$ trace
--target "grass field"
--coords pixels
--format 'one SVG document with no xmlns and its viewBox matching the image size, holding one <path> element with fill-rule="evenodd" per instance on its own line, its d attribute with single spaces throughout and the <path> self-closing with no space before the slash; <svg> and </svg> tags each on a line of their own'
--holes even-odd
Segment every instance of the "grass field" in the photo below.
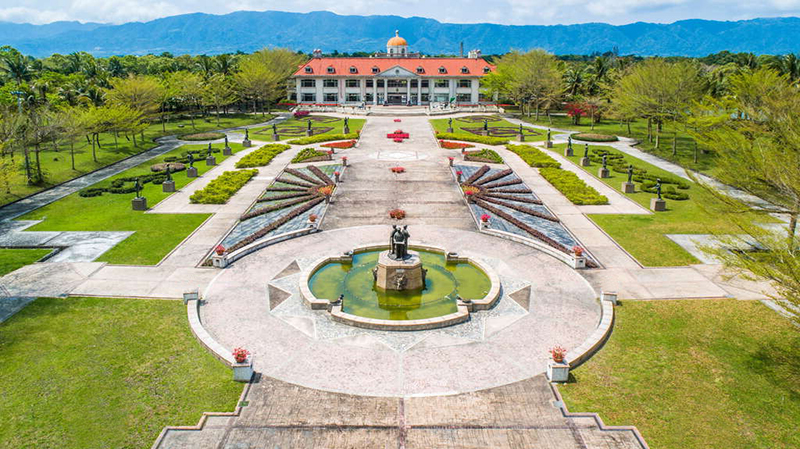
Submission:
<svg viewBox="0 0 800 449">
<path fill-rule="evenodd" d="M 0 206 L 111 164 L 120 160 L 147 150 L 156 146 L 153 139 L 167 135 L 203 132 L 268 121 L 272 116 L 250 115 L 236 115 L 222 116 L 218 125 L 213 115 L 205 119 L 196 118 L 192 128 L 190 120 L 186 119 L 171 121 L 163 125 L 159 123 L 150 125 L 144 132 L 145 142 L 140 141 L 137 135 L 137 146 L 120 135 L 115 146 L 113 134 L 100 134 L 101 149 L 96 149 L 98 162 L 93 161 L 91 146 L 84 137 L 75 141 L 75 171 L 71 167 L 70 146 L 62 144 L 58 152 L 48 145 L 42 147 L 40 158 L 46 181 L 44 185 L 30 186 L 26 184 L 22 154 L 20 150 L 15 158 L 15 164 L 18 168 L 11 177 L 10 182 L 11 194 L 6 193 L 5 189 L 0 190 Z"/>
<path fill-rule="evenodd" d="M 463 128 L 483 128 L 483 122 L 465 122 L 454 118 L 452 122 L 454 134 L 464 134 L 474 136 L 477 135 Z M 493 116 L 498 120 L 488 121 L 488 128 L 495 128 L 500 127 L 507 128 L 512 128 L 508 132 L 517 132 L 519 127 L 497 116 Z M 433 119 L 429 121 L 437 133 L 446 133 L 448 126 L 448 118 L 442 119 Z M 530 136 L 526 135 L 526 142 L 544 141 L 546 138 L 546 131 L 530 128 L 525 128 L 538 134 Z M 518 139 L 515 133 L 513 136 L 493 136 L 515 141 Z"/>
<path fill-rule="evenodd" d="M 608 425 L 636 425 L 652 449 L 699 449 L 714 448 L 737 449 L 775 449 L 800 447 L 800 364 L 798 360 L 800 334 L 795 326 L 759 302 L 730 300 L 690 300 L 686 301 L 624 301 L 618 309 L 613 335 L 601 351 L 572 373 L 575 381 L 559 388 L 571 412 L 598 412 Z"/>
<path fill-rule="evenodd" d="M 39 298 L 0 326 L 0 416 L 4 417 L 0 431 L 0 447 L 78 449 L 101 448 L 149 448 L 165 425 L 195 425 L 204 411 L 232 411 L 242 390 L 241 384 L 233 382 L 230 370 L 217 360 L 195 340 L 187 324 L 186 309 L 181 301 L 92 298 L 71 298 L 59 299 Z"/>
<path fill-rule="evenodd" d="M 4 249 L 0 249 L 0 277 L 18 269 L 26 265 L 32 264 L 50 253 L 53 250 L 47 249 L 26 249 L 6 248 Z"/>
<path fill-rule="evenodd" d="M 699 186 L 693 184 L 690 189 L 683 191 L 689 195 L 691 199 L 685 201 L 667 200 L 667 211 L 646 215 L 619 215 L 595 214 L 590 216 L 600 227 L 645 266 L 672 266 L 699 263 L 697 259 L 664 235 L 667 234 L 703 234 L 740 232 L 737 228 L 722 217 L 714 213 L 713 207 L 718 201 L 713 195 Z M 650 174 L 666 177 L 676 177 L 659 168 L 621 152 L 616 152 L 623 155 L 626 162 L 645 169 Z M 600 179 L 614 189 L 621 192 L 621 183 L 627 180 L 627 175 L 610 171 L 611 178 Z M 650 201 L 654 194 L 643 192 L 637 188 L 637 193 L 625 195 L 649 210 Z M 583 155 L 583 145 L 577 145 L 571 160 L 577 164 Z M 773 218 L 766 215 L 754 213 L 752 219 L 766 222 L 774 222 Z M 583 169 L 588 173 L 596 175 L 597 163 Z M 565 144 L 554 145 L 554 151 L 562 155 Z M 599 149 L 607 149 L 611 147 L 590 145 L 590 150 Z"/>
<path fill-rule="evenodd" d="M 308 124 L 308 120 L 292 118 L 283 122 L 276 126 L 281 140 L 289 140 L 304 137 Z M 324 122 L 312 121 L 312 128 L 332 128 L 322 134 L 343 134 L 344 120 L 334 117 L 312 114 L 311 117 L 315 117 L 332 120 Z M 272 141 L 272 126 L 256 129 L 250 132 L 255 139 Z M 367 119 L 348 118 L 348 125 L 352 134 L 362 129 Z M 282 130 L 289 127 L 296 128 L 298 133 L 290 135 L 286 134 L 282 134 Z"/>
<path fill-rule="evenodd" d="M 23 216 L 19 219 L 45 219 L 42 223 L 28 229 L 34 231 L 136 231 L 135 233 L 101 256 L 98 260 L 116 264 L 152 265 L 157 263 L 208 218 L 209 214 L 148 214 L 131 210 L 131 201 L 135 194 L 117 194 L 105 193 L 101 196 L 85 198 L 75 193 Z M 189 149 L 205 149 L 207 145 L 187 145 L 174 150 L 95 185 L 100 186 L 108 185 L 116 178 L 151 174 L 150 166 L 164 161 L 166 157 L 177 156 Z M 146 197 L 151 208 L 171 194 L 162 192 L 161 184 L 146 183 L 141 195 Z M 172 175 L 178 190 L 191 181 L 184 170 Z M 203 159 L 194 164 L 200 175 L 209 170 Z M 234 153 L 243 149 L 241 144 L 230 143 Z M 227 158 L 220 152 L 215 154 L 218 164 Z M 222 148 L 225 144 L 216 144 L 213 148 Z"/>
<path fill-rule="evenodd" d="M 706 173 L 713 176 L 714 172 L 714 161 L 713 154 L 703 154 L 698 151 L 698 161 L 694 163 L 695 148 L 694 141 L 685 131 L 681 124 L 676 128 L 671 124 L 665 124 L 662 131 L 660 144 L 658 149 L 654 148 L 654 143 L 647 142 L 647 120 L 637 120 L 631 123 L 631 134 L 627 132 L 627 125 L 609 120 L 605 120 L 595 125 L 593 131 L 588 118 L 583 118 L 580 125 L 574 125 L 569 117 L 562 115 L 551 115 L 552 123 L 543 114 L 537 122 L 533 116 L 515 115 L 518 119 L 543 126 L 589 133 L 609 134 L 634 138 L 642 142 L 636 147 L 642 150 L 679 164 L 684 167 Z M 677 138 L 676 142 L 677 152 L 676 156 L 672 156 L 672 139 L 677 129 Z"/>
</svg>

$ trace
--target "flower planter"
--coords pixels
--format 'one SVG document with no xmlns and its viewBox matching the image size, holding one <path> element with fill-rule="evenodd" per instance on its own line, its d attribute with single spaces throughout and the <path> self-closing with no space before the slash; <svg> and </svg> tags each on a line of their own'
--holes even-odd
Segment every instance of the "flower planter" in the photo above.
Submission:
<svg viewBox="0 0 800 449">
<path fill-rule="evenodd" d="M 550 382 L 567 382 L 569 377 L 569 365 L 565 363 L 561 362 L 556 362 L 550 359 L 547 366 L 547 377 Z"/>
<path fill-rule="evenodd" d="M 572 263 L 572 267 L 575 269 L 581 269 L 586 268 L 586 258 L 583 256 L 573 256 Z"/>
<path fill-rule="evenodd" d="M 236 363 L 232 365 L 233 371 L 233 377 L 235 381 L 242 382 L 249 382 L 252 378 L 254 373 L 252 365 L 253 363 L 253 357 L 251 356 L 242 363 Z"/>
</svg>

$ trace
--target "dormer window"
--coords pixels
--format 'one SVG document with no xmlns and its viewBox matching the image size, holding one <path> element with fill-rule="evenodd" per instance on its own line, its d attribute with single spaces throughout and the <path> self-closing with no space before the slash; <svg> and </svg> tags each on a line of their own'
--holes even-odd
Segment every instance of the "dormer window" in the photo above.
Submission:
<svg viewBox="0 0 800 449">
<path fill-rule="evenodd" d="M 359 72 L 358 71 L 356 67 L 352 66 L 351 65 L 350 70 L 349 68 L 351 74 L 355 74 Z"/>
<path fill-rule="evenodd" d="M 463 74 L 467 74 L 469 73 L 469 69 L 465 66 L 461 68 L 461 73 Z"/>
<path fill-rule="evenodd" d="M 486 74 L 490 72 L 490 68 L 487 66 L 483 68 L 484 75 L 485 74 Z"/>
<path fill-rule="evenodd" d="M 380 70 L 377 66 L 373 66 L 372 69 L 372 73 L 375 74 L 380 72 Z"/>
<path fill-rule="evenodd" d="M 423 67 L 419 66 L 416 69 L 416 73 L 421 74 L 425 72 Z"/>
<path fill-rule="evenodd" d="M 442 66 L 438 68 L 438 73 L 442 74 L 446 74 L 447 72 L 446 68 Z"/>
<path fill-rule="evenodd" d="M 331 74 L 335 73 L 335 71 L 334 67 L 330 66 L 327 69 L 327 73 Z"/>
<path fill-rule="evenodd" d="M 312 73 L 313 73 L 313 71 L 312 67 L 306 66 L 305 69 L 305 73 L 309 74 Z"/>
</svg>

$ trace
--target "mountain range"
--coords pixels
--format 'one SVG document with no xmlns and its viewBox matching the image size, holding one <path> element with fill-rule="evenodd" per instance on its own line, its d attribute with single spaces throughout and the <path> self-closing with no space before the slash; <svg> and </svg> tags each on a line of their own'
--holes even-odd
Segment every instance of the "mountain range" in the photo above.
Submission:
<svg viewBox="0 0 800 449">
<path fill-rule="evenodd" d="M 684 20 L 669 24 L 645 23 L 641 22 L 618 26 L 601 23 L 544 26 L 538 25 L 513 26 L 483 23 L 473 24 L 442 23 L 432 19 L 416 17 L 338 15 L 327 11 L 305 13 L 241 11 L 223 15 L 197 13 L 173 16 L 145 22 L 133 22 L 116 25 L 93 23 L 61 22 L 39 25 L 0 22 L 0 45 L 11 45 L 26 54 L 38 57 L 84 51 L 100 56 L 131 54 L 215 54 L 240 51 L 251 52 L 264 47 L 285 47 L 306 52 L 319 48 L 326 52 L 384 51 L 386 41 L 397 29 L 408 42 L 411 50 L 431 54 L 458 54 L 462 41 L 466 50 L 481 49 L 484 54 L 501 54 L 513 49 L 542 48 L 556 54 L 589 54 L 617 49 L 621 55 L 703 56 L 725 50 L 761 54 L 783 54 L 800 52 L 800 17 L 764 18 L 739 21 Z"/>
</svg>

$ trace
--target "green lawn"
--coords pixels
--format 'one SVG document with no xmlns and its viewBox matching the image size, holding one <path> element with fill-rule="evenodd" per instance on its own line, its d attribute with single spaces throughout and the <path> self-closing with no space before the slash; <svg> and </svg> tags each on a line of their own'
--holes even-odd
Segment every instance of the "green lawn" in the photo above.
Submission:
<svg viewBox="0 0 800 449">
<path fill-rule="evenodd" d="M 283 122 L 276 126 L 281 140 L 288 140 L 306 137 L 305 133 L 308 125 L 308 120 L 292 118 Z M 312 121 L 312 128 L 332 128 L 321 134 L 343 134 L 344 120 L 338 118 L 327 116 L 313 114 L 310 116 L 333 120 L 329 122 L 324 122 Z M 254 139 L 272 141 L 272 126 L 256 129 L 250 132 Z M 355 133 L 363 128 L 367 119 L 348 118 L 348 123 L 351 133 Z M 291 135 L 285 134 L 281 134 L 281 130 L 288 127 L 296 127 L 300 134 L 296 134 Z"/>
<path fill-rule="evenodd" d="M 662 449 L 713 449 L 800 448 L 800 362 L 800 333 L 790 322 L 758 302 L 730 300 L 689 300 L 685 301 L 625 301 L 618 309 L 613 334 L 603 349 L 586 363 L 572 372 L 575 381 L 559 388 L 571 412 L 597 412 L 608 425 L 637 425 L 650 447 Z"/>
<path fill-rule="evenodd" d="M 101 256 L 98 260 L 118 264 L 152 265 L 157 263 L 208 218 L 209 214 L 147 214 L 131 210 L 131 201 L 135 194 L 117 194 L 105 193 L 101 196 L 85 198 L 76 193 L 23 216 L 19 219 L 45 219 L 42 223 L 28 229 L 35 231 L 136 231 L 135 233 Z M 189 149 L 204 149 L 207 145 L 186 145 L 95 185 L 106 186 L 115 178 L 151 174 L 150 166 L 171 156 L 178 156 Z M 171 194 L 162 192 L 161 184 L 146 183 L 141 195 L 146 197 L 151 208 Z M 172 174 L 178 190 L 189 183 L 185 170 Z M 200 176 L 210 169 L 202 159 L 194 163 Z M 234 153 L 243 149 L 242 144 L 230 143 Z M 220 152 L 215 154 L 218 164 L 227 158 Z M 225 144 L 215 144 L 214 148 L 222 148 Z"/>
<path fill-rule="evenodd" d="M 462 128 L 483 128 L 483 121 L 471 123 L 459 120 L 454 118 L 452 122 L 454 134 L 460 134 L 472 136 L 477 136 L 473 133 Z M 488 122 L 488 128 L 506 127 L 511 128 L 508 132 L 518 132 L 519 127 L 497 116 L 498 120 Z M 449 119 L 444 118 L 442 119 L 432 119 L 430 122 L 435 132 L 442 133 L 447 133 Z M 526 142 L 542 141 L 546 140 L 546 131 L 532 128 L 525 128 L 528 130 L 539 134 L 532 136 L 526 136 Z M 503 138 L 513 142 L 517 141 L 517 134 L 509 136 L 489 136 Z"/>
<path fill-rule="evenodd" d="M 516 118 L 531 123 L 560 129 L 573 130 L 580 132 L 616 135 L 634 138 L 642 142 L 636 147 L 642 150 L 656 155 L 664 159 L 669 160 L 687 168 L 703 172 L 713 176 L 714 172 L 714 161 L 713 154 L 706 154 L 698 153 L 698 161 L 694 163 L 695 148 L 694 141 L 686 132 L 682 125 L 675 127 L 671 124 L 665 124 L 662 131 L 660 144 L 658 149 L 654 148 L 655 142 L 651 143 L 647 141 L 647 120 L 637 120 L 630 123 L 631 131 L 629 135 L 627 126 L 616 121 L 606 120 L 596 124 L 593 131 L 588 118 L 582 118 L 580 125 L 572 125 L 572 119 L 564 115 L 557 115 L 551 116 L 552 124 L 545 115 L 540 116 L 540 120 L 536 121 L 534 116 L 528 117 L 517 113 Z M 677 128 L 677 155 L 673 158 L 672 151 L 672 138 Z"/>
<path fill-rule="evenodd" d="M 53 250 L 49 249 L 26 249 L 7 248 L 3 249 L 0 249 L 0 276 L 7 274 L 27 265 L 34 263 L 47 255 Z"/>
<path fill-rule="evenodd" d="M 0 415 L 4 419 L 0 431 L 0 448 L 149 448 L 165 425 L 195 425 L 204 411 L 232 411 L 242 390 L 242 385 L 232 381 L 232 373 L 195 340 L 188 326 L 185 307 L 180 301 L 92 298 L 39 298 L 0 326 Z"/>
<path fill-rule="evenodd" d="M 269 120 L 271 116 L 263 117 L 259 115 L 230 115 L 221 117 L 219 126 L 214 117 L 210 115 L 207 119 L 195 118 L 193 127 L 188 119 L 170 121 L 163 126 L 159 123 L 150 125 L 144 132 L 146 142 L 141 142 L 137 136 L 137 147 L 123 136 L 118 137 L 116 146 L 113 134 L 100 134 L 101 148 L 96 150 L 98 161 L 93 160 L 91 146 L 84 137 L 75 141 L 75 153 L 76 169 L 72 171 L 69 145 L 62 145 L 57 153 L 50 145 L 42 146 L 40 158 L 46 181 L 46 185 L 30 186 L 26 184 L 22 155 L 20 151 L 14 159 L 18 168 L 10 180 L 11 194 L 6 193 L 5 188 L 0 189 L 0 206 L 95 170 L 154 147 L 153 139 L 167 135 L 193 133 L 240 126 Z M 31 153 L 31 162 L 34 157 Z"/>
<path fill-rule="evenodd" d="M 697 259 L 664 235 L 666 234 L 703 234 L 740 232 L 736 227 L 713 212 L 713 207 L 718 201 L 713 195 L 695 184 L 689 190 L 678 190 L 688 194 L 691 198 L 685 201 L 667 200 L 667 211 L 646 215 L 620 215 L 594 214 L 589 217 L 642 264 L 646 266 L 672 266 L 699 263 Z M 626 162 L 645 169 L 650 174 L 672 178 L 676 176 L 650 164 L 623 153 L 611 150 L 623 155 Z M 637 193 L 626 195 L 649 210 L 650 200 L 656 195 L 640 191 L 637 184 Z M 620 192 L 622 182 L 627 181 L 627 175 L 610 171 L 611 178 L 601 180 Z M 570 159 L 577 164 L 583 155 L 583 145 L 574 145 L 574 156 Z M 753 213 L 753 219 L 773 223 L 774 219 L 766 215 Z M 600 165 L 594 164 L 584 170 L 595 176 Z M 554 150 L 562 155 L 565 144 L 554 145 Z M 590 145 L 590 150 L 601 149 L 610 149 L 610 147 Z"/>
</svg>

